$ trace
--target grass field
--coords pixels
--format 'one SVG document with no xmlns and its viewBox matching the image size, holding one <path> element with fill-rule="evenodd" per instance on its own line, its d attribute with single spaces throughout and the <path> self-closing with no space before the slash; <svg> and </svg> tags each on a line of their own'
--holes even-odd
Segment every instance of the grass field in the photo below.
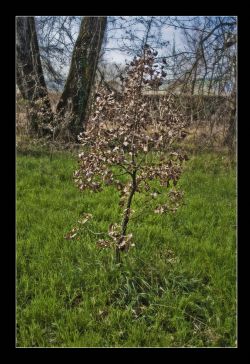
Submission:
<svg viewBox="0 0 250 364">
<path fill-rule="evenodd" d="M 150 211 L 131 221 L 128 231 L 133 233 L 135 246 L 123 258 L 122 268 L 115 265 L 112 250 L 99 250 L 94 243 L 99 239 L 88 230 L 83 230 L 79 239 L 67 240 L 63 237 L 74 225 L 83 212 L 93 213 L 91 230 L 95 232 L 106 231 L 110 222 L 119 222 L 118 194 L 110 187 L 98 194 L 88 192 L 79 193 L 71 178 L 76 166 L 76 160 L 70 153 L 55 153 L 52 159 L 46 153 L 30 154 L 17 154 L 16 218 L 17 228 L 16 260 L 17 272 L 17 312 L 17 347 L 211 347 L 218 346 L 227 347 L 236 346 L 236 184 L 235 167 L 226 156 L 212 153 L 193 155 L 186 165 L 179 184 L 184 192 L 184 204 L 175 214 L 159 216 Z"/>
</svg>

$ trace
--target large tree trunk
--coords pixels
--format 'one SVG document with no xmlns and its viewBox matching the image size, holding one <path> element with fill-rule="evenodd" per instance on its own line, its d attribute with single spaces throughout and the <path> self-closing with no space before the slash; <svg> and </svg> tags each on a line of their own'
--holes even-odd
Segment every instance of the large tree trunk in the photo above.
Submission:
<svg viewBox="0 0 250 364">
<path fill-rule="evenodd" d="M 75 44 L 72 57 L 71 64 L 67 80 L 61 97 L 57 106 L 57 113 L 65 119 L 70 118 L 67 130 L 68 129 L 73 139 L 77 140 L 77 135 L 82 131 L 87 115 L 87 109 L 92 86 L 94 81 L 98 59 L 105 32 L 107 21 L 107 17 L 84 17 L 81 24 L 79 35 Z"/>
<path fill-rule="evenodd" d="M 46 133 L 44 129 L 40 128 L 39 122 L 46 123 L 52 119 L 52 112 L 48 96 L 48 92 L 46 86 L 41 63 L 38 43 L 35 25 L 35 21 L 34 17 L 23 17 L 17 17 L 16 30 L 16 60 L 17 70 L 16 79 L 18 87 L 22 96 L 28 103 L 31 110 L 30 116 L 31 114 L 30 127 L 32 132 L 38 133 L 39 130 L 43 130 L 42 134 Z M 39 105 L 35 102 L 41 100 Z"/>
</svg>

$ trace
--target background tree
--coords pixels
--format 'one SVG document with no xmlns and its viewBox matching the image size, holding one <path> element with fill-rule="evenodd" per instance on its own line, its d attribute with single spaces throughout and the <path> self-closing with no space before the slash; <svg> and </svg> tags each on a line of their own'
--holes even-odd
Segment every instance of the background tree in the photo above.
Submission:
<svg viewBox="0 0 250 364">
<path fill-rule="evenodd" d="M 75 98 L 67 97 L 67 91 L 72 87 L 66 87 L 65 83 L 70 65 L 72 54 L 79 31 L 84 20 L 82 16 L 37 16 L 36 21 L 40 55 L 46 83 L 50 90 L 56 90 L 56 94 L 50 92 L 50 97 L 54 99 L 52 105 L 55 109 L 65 84 L 64 95 L 57 106 L 59 114 L 55 123 L 59 127 L 60 121 L 68 119 L 69 123 L 61 123 L 61 129 L 64 129 L 71 139 L 75 139 L 74 124 L 83 125 L 77 118 L 73 117 L 73 113 L 78 112 L 77 107 L 73 110 L 73 99 L 74 105 L 91 105 L 90 100 L 99 82 L 116 93 L 120 90 L 125 70 L 125 56 L 129 61 L 133 56 L 142 55 L 144 45 L 148 44 L 158 51 L 158 58 L 165 57 L 165 69 L 167 76 L 159 90 L 164 90 L 169 93 L 174 93 L 176 101 L 183 113 L 189 117 L 192 123 L 192 134 L 196 140 L 203 128 L 207 135 L 206 142 L 211 144 L 217 138 L 219 129 L 219 140 L 230 148 L 234 145 L 236 125 L 236 41 L 237 21 L 236 17 L 226 16 L 188 16 L 184 17 L 164 16 L 111 16 L 106 18 L 106 31 L 104 36 L 107 40 L 99 53 L 96 82 L 89 96 L 82 94 L 84 102 L 77 102 L 77 97 L 81 95 L 81 86 L 75 94 Z M 157 88 L 155 94 L 149 94 L 146 101 L 152 104 L 152 109 L 161 107 L 164 101 Z M 70 84 L 70 79 L 72 75 L 66 80 Z M 115 56 L 111 67 L 112 56 Z M 80 110 L 79 115 L 85 113 Z M 86 106 L 86 111 L 91 109 Z"/>
<path fill-rule="evenodd" d="M 65 84 L 67 77 L 74 47 L 79 31 L 83 16 L 35 16 L 39 47 L 42 65 L 44 70 L 45 80 L 50 89 L 56 92 L 61 92 Z"/>
<path fill-rule="evenodd" d="M 39 121 L 47 123 L 51 121 L 52 113 L 48 97 L 48 93 L 44 78 L 36 32 L 35 22 L 34 17 L 17 17 L 16 28 L 16 56 L 17 84 L 23 99 L 27 101 L 31 111 L 30 114 L 30 123 L 31 131 L 35 133 L 42 132 L 43 135 L 46 130 L 39 126 Z M 42 116 L 42 121 L 39 112 L 42 108 L 43 111 Z M 41 101 L 38 107 L 36 104 L 38 100 Z"/>
<path fill-rule="evenodd" d="M 57 113 L 63 117 L 68 111 L 72 114 L 68 130 L 73 138 L 77 141 L 77 135 L 82 131 L 83 125 L 87 116 L 87 109 L 91 90 L 94 80 L 97 65 L 106 27 L 107 19 L 106 17 L 83 17 L 78 37 L 75 44 L 72 56 L 71 65 L 65 86 L 57 107 Z"/>
<path fill-rule="evenodd" d="M 170 19 L 171 23 L 182 32 L 183 38 L 183 51 L 177 51 L 178 78 L 181 82 L 182 88 L 181 92 L 188 92 L 191 96 L 195 95 L 190 104 L 191 114 L 191 119 L 195 116 L 196 120 L 210 122 L 211 132 L 216 121 L 219 125 L 223 121 L 226 130 L 224 138 L 224 142 L 230 149 L 233 147 L 236 135 L 236 84 L 237 80 L 236 76 L 237 28 L 237 21 L 236 17 L 222 16 L 211 16 L 201 17 L 176 17 Z M 173 58 L 169 57 L 170 63 Z M 210 101 L 207 96 L 211 96 Z M 209 100 L 209 104 L 205 101 Z"/>
</svg>

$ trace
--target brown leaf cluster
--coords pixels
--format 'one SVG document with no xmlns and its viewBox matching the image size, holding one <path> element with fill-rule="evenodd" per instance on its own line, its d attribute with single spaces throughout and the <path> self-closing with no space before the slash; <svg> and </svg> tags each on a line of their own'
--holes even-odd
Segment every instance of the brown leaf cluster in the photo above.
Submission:
<svg viewBox="0 0 250 364">
<path fill-rule="evenodd" d="M 127 250 L 131 245 L 132 234 L 125 234 L 127 224 L 129 220 L 131 211 L 130 207 L 134 193 L 139 192 L 146 192 L 153 199 L 157 199 L 157 193 L 153 190 L 151 181 L 158 180 L 162 186 L 168 187 L 172 184 L 176 185 L 180 177 L 182 169 L 182 162 L 187 159 L 186 155 L 180 152 L 174 152 L 170 153 L 172 144 L 177 139 L 183 137 L 182 133 L 187 123 L 182 116 L 174 107 L 173 101 L 170 96 L 166 101 L 164 113 L 164 118 L 153 118 L 149 103 L 145 102 L 143 95 L 144 89 L 157 89 L 166 75 L 163 64 L 155 63 L 156 52 L 146 46 L 142 57 L 135 57 L 128 68 L 126 76 L 123 80 L 123 87 L 122 94 L 118 97 L 113 93 L 102 87 L 97 92 L 92 114 L 87 122 L 85 130 L 79 135 L 79 139 L 82 144 L 82 151 L 79 155 L 79 165 L 74 174 L 74 180 L 80 190 L 90 189 L 95 192 L 99 191 L 106 185 L 114 185 L 120 193 L 120 204 L 123 208 L 123 222 L 121 226 L 111 225 L 108 233 L 110 240 L 101 239 L 96 243 L 99 247 L 104 248 L 114 246 L 119 250 Z M 175 211 L 174 203 L 178 204 L 178 193 L 172 191 L 170 197 L 170 203 L 159 206 L 155 209 L 156 214 L 168 211 Z M 127 175 L 127 179 L 123 179 L 122 175 Z"/>
<path fill-rule="evenodd" d="M 81 191 L 88 188 L 94 191 L 100 191 L 102 186 L 112 184 L 122 191 L 121 195 L 122 199 L 131 186 L 125 185 L 114 175 L 114 166 L 122 173 L 132 174 L 134 170 L 137 172 L 138 184 L 142 185 L 144 181 L 158 178 L 163 185 L 167 185 L 171 179 L 175 184 L 180 176 L 180 163 L 185 157 L 178 153 L 174 156 L 167 156 L 167 152 L 174 140 L 180 136 L 185 124 L 185 120 L 173 107 L 172 101 L 169 97 L 165 106 L 165 119 L 153 120 L 148 103 L 144 103 L 143 90 L 156 85 L 158 81 L 163 79 L 166 75 L 159 64 L 155 65 L 155 52 L 149 48 L 145 48 L 143 58 L 136 57 L 131 63 L 128 69 L 127 74 L 123 81 L 122 97 L 116 98 L 113 92 L 110 92 L 104 88 L 100 88 L 97 93 L 93 113 L 88 121 L 86 129 L 78 136 L 83 146 L 83 151 L 79 155 L 79 167 L 74 176 L 75 181 Z M 158 163 L 148 165 L 146 156 L 150 153 L 156 151 L 161 154 L 162 160 Z M 148 185 L 144 183 L 146 190 Z"/>
</svg>

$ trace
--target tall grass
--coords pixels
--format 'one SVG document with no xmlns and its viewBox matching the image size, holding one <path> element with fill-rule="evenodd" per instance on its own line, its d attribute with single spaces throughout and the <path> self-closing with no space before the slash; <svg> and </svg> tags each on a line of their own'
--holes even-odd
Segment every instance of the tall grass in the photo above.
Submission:
<svg viewBox="0 0 250 364">
<path fill-rule="evenodd" d="M 110 223 L 120 221 L 117 193 L 110 186 L 98 194 L 87 192 L 79 193 L 72 181 L 72 174 L 76 167 L 76 160 L 70 153 L 56 153 L 52 158 L 44 153 L 17 154 L 17 242 L 16 246 L 17 260 L 17 347 L 191 347 L 236 346 L 236 190 L 235 167 L 226 156 L 211 153 L 195 155 L 188 161 L 179 184 L 185 193 L 184 204 L 175 214 L 159 216 L 147 210 L 131 221 L 128 231 L 133 233 L 135 246 L 123 258 L 123 264 L 121 268 L 115 264 L 113 250 L 98 250 L 95 243 L 99 237 L 92 232 L 106 232 Z M 80 239 L 66 240 L 64 236 L 84 212 L 92 213 L 94 217 L 90 228 L 82 231 Z M 134 206 L 135 210 L 144 201 L 137 197 Z"/>
</svg>

